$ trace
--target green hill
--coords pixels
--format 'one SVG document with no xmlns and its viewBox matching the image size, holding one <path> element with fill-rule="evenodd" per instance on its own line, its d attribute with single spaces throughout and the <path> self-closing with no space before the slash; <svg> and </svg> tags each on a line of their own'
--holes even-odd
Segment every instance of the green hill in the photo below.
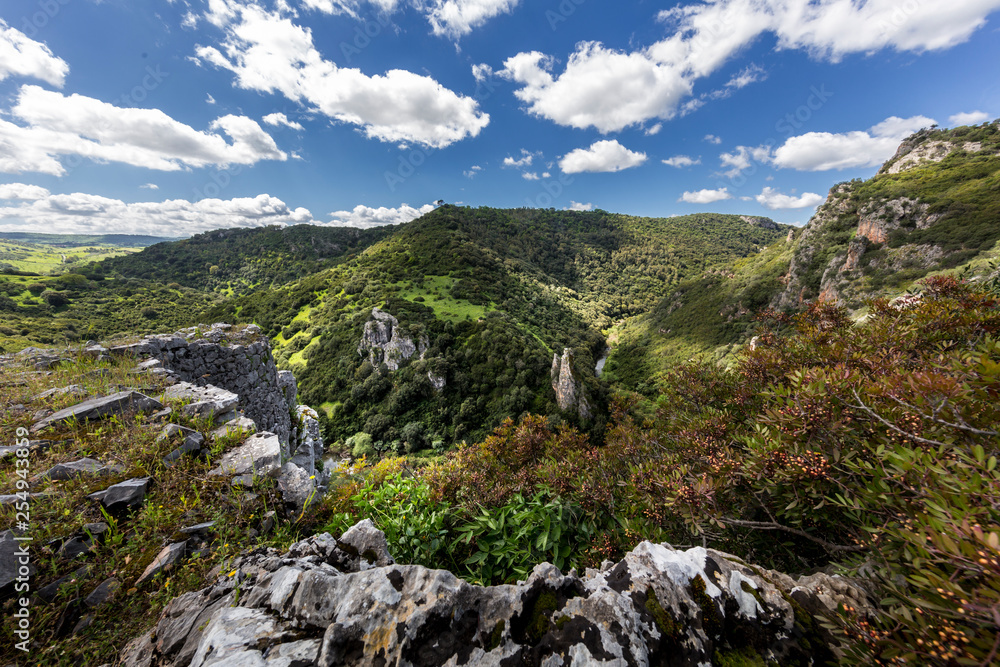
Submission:
<svg viewBox="0 0 1000 667">
<path fill-rule="evenodd" d="M 607 386 L 596 377 L 595 366 L 608 344 L 602 332 L 615 321 L 648 309 L 671 286 L 693 273 L 754 253 L 788 232 L 768 219 L 706 214 L 667 219 L 645 219 L 606 213 L 443 206 L 335 267 L 280 288 L 255 292 L 226 302 L 208 312 L 208 319 L 253 320 L 273 337 L 280 363 L 296 371 L 303 399 L 324 412 L 328 438 L 341 441 L 362 432 L 371 436 L 376 449 L 410 450 L 481 437 L 507 417 L 535 411 L 601 430 Z M 397 370 L 377 369 L 357 350 L 376 306 L 397 319 L 400 338 L 411 341 L 417 351 Z M 550 383 L 553 356 L 573 348 L 573 375 L 591 410 L 560 410 Z"/>
<path fill-rule="evenodd" d="M 390 233 L 386 228 L 366 230 L 299 225 L 285 228 L 273 226 L 263 228 L 214 230 L 175 242 L 156 245 L 137 255 L 117 258 L 95 266 L 93 270 L 104 275 L 119 275 L 130 278 L 151 279 L 166 283 L 175 282 L 187 287 L 232 294 L 289 282 L 327 268 L 360 251 Z"/>
<path fill-rule="evenodd" d="M 756 313 L 767 307 L 788 311 L 818 299 L 847 306 L 857 317 L 864 316 L 868 299 L 900 295 L 928 275 L 968 272 L 970 276 L 989 274 L 992 262 L 1000 256 L 995 242 L 1000 238 L 1000 120 L 975 127 L 924 130 L 908 138 L 874 178 L 837 184 L 808 224 L 754 257 L 738 260 L 728 271 L 710 271 L 679 285 L 647 313 L 630 321 L 612 335 L 619 342 L 607 365 L 610 377 L 634 388 L 651 389 L 647 378 L 693 356 L 708 360 L 726 359 L 754 335 Z"/>
</svg>

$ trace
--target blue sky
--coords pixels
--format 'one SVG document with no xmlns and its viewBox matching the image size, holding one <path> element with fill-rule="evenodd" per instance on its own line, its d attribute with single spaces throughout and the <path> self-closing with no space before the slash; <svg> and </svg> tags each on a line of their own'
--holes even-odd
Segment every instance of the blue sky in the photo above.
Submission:
<svg viewBox="0 0 1000 667">
<path fill-rule="evenodd" d="M 834 182 L 872 175 L 906 134 L 934 122 L 942 126 L 984 122 L 1000 115 L 1000 0 L 722 0 L 692 3 L 586 0 L 5 0 L 0 8 L 0 231 L 107 232 L 184 236 L 218 227 L 300 223 L 365 226 L 410 220 L 438 200 L 471 205 L 597 208 L 639 215 L 660 216 L 709 211 L 767 215 L 782 222 L 805 223 Z"/>
</svg>

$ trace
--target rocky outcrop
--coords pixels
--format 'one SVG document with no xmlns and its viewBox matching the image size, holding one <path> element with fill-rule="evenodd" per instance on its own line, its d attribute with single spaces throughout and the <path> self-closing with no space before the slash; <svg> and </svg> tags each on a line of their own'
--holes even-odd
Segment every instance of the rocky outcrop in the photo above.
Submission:
<svg viewBox="0 0 1000 667">
<path fill-rule="evenodd" d="M 418 347 L 411 338 L 405 336 L 400 330 L 396 318 L 376 307 L 372 311 L 371 319 L 365 323 L 364 330 L 358 348 L 358 354 L 364 356 L 367 352 L 371 365 L 376 368 L 383 362 L 391 372 L 397 370 L 402 362 L 410 358 L 418 352 Z M 427 346 L 426 341 L 421 341 L 421 346 L 425 351 Z"/>
<path fill-rule="evenodd" d="M 739 664 L 825 664 L 836 656 L 836 643 L 817 621 L 843 602 L 859 610 L 867 607 L 864 594 L 844 579 L 820 574 L 798 579 L 748 566 L 737 558 L 701 547 L 682 551 L 663 544 L 641 543 L 619 563 L 580 575 L 575 571 L 564 574 L 551 564 L 538 564 L 523 583 L 490 587 L 474 586 L 445 571 L 394 563 L 386 548 L 385 537 L 366 520 L 337 539 L 324 533 L 293 545 L 287 553 L 261 549 L 238 558 L 210 587 L 174 598 L 151 631 L 128 644 L 120 658 L 126 667 L 206 665 L 322 665 L 438 667 L 442 665 L 709 665 L 740 658 Z"/>
<path fill-rule="evenodd" d="M 939 162 L 943 160 L 955 151 L 962 150 L 969 153 L 980 153 L 983 149 L 981 142 L 959 142 L 935 140 L 929 140 L 918 143 L 911 140 L 906 140 L 901 144 L 896 153 L 881 169 L 879 173 L 896 174 L 932 163 Z"/>
<path fill-rule="evenodd" d="M 819 241 L 826 227 L 837 223 L 841 217 L 847 214 L 851 205 L 850 198 L 852 187 L 850 183 L 842 183 L 831 189 L 825 202 L 821 205 L 796 239 L 794 252 L 787 272 L 783 277 L 784 289 L 772 299 L 770 306 L 775 309 L 784 310 L 798 308 L 806 298 L 807 288 L 802 278 L 812 263 L 814 256 L 820 245 Z"/>
<path fill-rule="evenodd" d="M 751 227 L 759 227 L 765 229 L 775 230 L 779 229 L 779 225 L 769 218 L 760 216 L 751 216 L 741 215 L 740 219 Z"/>
<path fill-rule="evenodd" d="M 575 409 L 582 418 L 587 419 L 591 417 L 591 409 L 586 397 L 583 385 L 574 374 L 573 366 L 574 360 L 574 354 L 572 348 L 564 348 L 563 354 L 561 358 L 558 354 L 554 354 L 551 372 L 552 387 L 556 395 L 557 403 L 561 410 L 567 411 Z"/>
</svg>

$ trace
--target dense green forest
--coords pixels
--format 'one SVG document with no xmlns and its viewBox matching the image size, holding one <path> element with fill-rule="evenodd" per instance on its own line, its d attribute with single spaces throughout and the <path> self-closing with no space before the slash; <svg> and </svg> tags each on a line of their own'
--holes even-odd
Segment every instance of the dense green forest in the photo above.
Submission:
<svg viewBox="0 0 1000 667">
<path fill-rule="evenodd" d="M 606 333 L 613 325 L 653 307 L 661 296 L 681 281 L 758 253 L 788 232 L 767 218 L 706 214 L 657 219 L 593 212 L 455 207 L 446 205 L 410 224 L 371 230 L 307 227 L 219 230 L 86 266 L 59 277 L 1 276 L 4 346 L 13 349 L 33 342 L 58 343 L 164 331 L 207 321 L 256 322 L 272 337 L 279 364 L 296 372 L 302 398 L 320 411 L 328 440 L 362 451 L 380 453 L 442 449 L 458 441 L 482 439 L 505 418 L 534 412 L 565 420 L 597 436 L 605 424 L 608 386 L 596 376 L 595 366 L 608 347 Z M 422 349 L 393 372 L 373 364 L 357 349 L 376 306 L 397 319 L 399 335 Z M 550 378 L 553 355 L 574 349 L 573 373 L 593 411 L 558 410 Z"/>
<path fill-rule="evenodd" d="M 593 372 L 607 345 L 603 331 L 614 322 L 647 308 L 674 283 L 703 270 L 758 251 L 786 232 L 769 220 L 704 214 L 671 219 L 642 219 L 597 212 L 477 209 L 443 206 L 370 247 L 354 259 L 281 288 L 257 292 L 225 302 L 209 312 L 209 319 L 256 321 L 276 340 L 278 361 L 296 371 L 303 399 L 321 409 L 329 440 L 372 442 L 373 451 L 410 451 L 481 438 L 506 417 L 537 411 L 599 433 L 605 421 L 602 408 L 589 419 L 558 411 L 550 385 L 551 358 L 568 346 L 575 351 L 575 372 L 594 406 L 606 405 L 607 387 Z M 398 318 L 400 331 L 416 343 L 426 339 L 426 353 L 392 373 L 374 367 L 356 351 L 374 306 Z M 446 381 L 443 390 L 433 389 L 429 373 Z"/>
<path fill-rule="evenodd" d="M 286 283 L 330 267 L 359 252 L 390 233 L 384 228 L 365 230 L 298 225 L 290 227 L 273 226 L 261 229 L 238 229 L 216 230 L 171 243 L 158 244 L 139 255 L 116 258 L 94 265 L 90 271 L 97 275 L 119 275 L 123 277 L 153 280 L 163 283 L 177 283 L 187 287 L 230 294 L 240 293 Z"/>
</svg>

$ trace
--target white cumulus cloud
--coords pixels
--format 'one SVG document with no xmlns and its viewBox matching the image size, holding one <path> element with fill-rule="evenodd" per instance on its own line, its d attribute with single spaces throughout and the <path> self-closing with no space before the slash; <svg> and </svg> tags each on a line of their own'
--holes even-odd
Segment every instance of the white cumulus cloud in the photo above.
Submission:
<svg viewBox="0 0 1000 667">
<path fill-rule="evenodd" d="M 284 126 L 301 131 L 305 128 L 298 122 L 289 120 L 285 114 L 280 112 L 265 115 L 262 119 L 264 123 L 274 126 Z"/>
<path fill-rule="evenodd" d="M 508 14 L 519 4 L 520 0 L 410 0 L 409 4 L 425 16 L 430 24 L 433 34 L 450 38 L 456 40 L 501 14 Z M 372 5 L 375 12 L 384 15 L 390 14 L 404 5 L 398 0 L 302 0 L 305 7 L 327 13 L 336 14 L 345 14 L 355 18 L 362 18 L 364 4 Z"/>
<path fill-rule="evenodd" d="M 423 205 L 418 209 L 403 203 L 399 208 L 390 208 L 384 207 L 374 208 L 358 204 L 352 211 L 338 211 L 330 213 L 331 220 L 327 225 L 363 228 L 368 228 L 408 222 L 434 210 L 434 206 L 430 204 Z"/>
<path fill-rule="evenodd" d="M 581 203 L 571 200 L 570 206 L 564 210 L 577 211 L 589 211 L 593 210 L 593 204 L 588 202 L 589 203 Z"/>
<path fill-rule="evenodd" d="M 503 166 L 520 169 L 531 166 L 535 156 L 540 154 L 530 152 L 525 149 L 521 149 L 521 157 L 515 158 L 511 156 L 507 156 L 503 161 Z"/>
<path fill-rule="evenodd" d="M 559 165 L 563 172 L 567 174 L 590 172 L 615 172 L 641 165 L 647 160 L 647 154 L 632 151 L 624 147 L 616 140 L 602 140 L 596 142 L 586 149 L 576 149 L 567 154 L 559 161 Z"/>
<path fill-rule="evenodd" d="M 536 51 L 519 53 L 507 59 L 498 74 L 520 85 L 515 94 L 525 104 L 528 112 L 561 125 L 582 128 L 593 127 L 605 134 L 657 119 L 665 120 L 696 110 L 705 100 L 692 98 L 695 83 L 717 71 L 764 34 L 774 35 L 779 50 L 803 50 L 813 57 L 836 62 L 851 53 L 870 53 L 883 49 L 920 52 L 950 48 L 967 40 L 1000 5 L 1000 0 L 925 0 L 901 5 L 897 0 L 715 0 L 678 5 L 658 13 L 666 34 L 662 40 L 636 50 L 620 50 L 596 41 L 580 42 L 559 67 L 554 56 Z M 718 98 L 762 78 L 763 71 L 752 65 L 732 77 Z"/>
<path fill-rule="evenodd" d="M 366 136 L 386 142 L 419 144 L 427 147 L 442 148 L 468 137 L 475 137 L 489 122 L 489 116 L 481 110 L 475 99 L 457 94 L 430 77 L 399 69 L 369 76 L 354 68 L 344 68 L 324 58 L 316 48 L 310 30 L 294 23 L 291 17 L 280 10 L 268 11 L 255 4 L 243 4 L 235 0 L 212 0 L 207 20 L 224 31 L 224 38 L 220 46 L 199 46 L 196 50 L 197 61 L 231 71 L 239 88 L 269 93 L 278 92 L 292 100 L 344 123 L 359 126 Z"/>
<path fill-rule="evenodd" d="M 456 39 L 469 33 L 474 29 L 481 26 L 491 19 L 502 14 L 508 14 L 519 4 L 519 0 L 436 0 L 423 4 L 434 33 Z"/>
<path fill-rule="evenodd" d="M 766 208 L 771 210 L 786 209 L 796 209 L 816 206 L 824 201 L 824 196 L 814 193 L 805 193 L 797 197 L 783 194 L 768 186 L 763 188 L 762 192 L 755 197 L 756 201 Z"/>
<path fill-rule="evenodd" d="M 766 146 L 751 147 L 743 146 L 738 146 L 733 152 L 720 154 L 720 160 L 723 166 L 729 168 L 722 173 L 729 178 L 733 178 L 743 171 L 752 167 L 754 163 L 768 163 L 772 161 L 770 148 Z"/>
<path fill-rule="evenodd" d="M 957 113 L 949 117 L 949 122 L 952 127 L 967 125 L 976 125 L 984 122 L 990 120 L 990 114 L 977 110 L 977 111 Z"/>
<path fill-rule="evenodd" d="M 69 70 L 68 64 L 60 58 L 56 57 L 46 45 L 31 39 L 22 32 L 8 25 L 4 20 L 0 18 L 0 82 L 11 76 L 30 77 L 44 81 L 56 87 L 62 87 Z"/>
<path fill-rule="evenodd" d="M 697 191 L 685 191 L 677 201 L 689 203 L 704 204 L 730 199 L 733 197 L 728 191 L 726 187 L 714 190 L 710 189 L 704 189 Z"/>
<path fill-rule="evenodd" d="M 700 159 L 695 159 L 685 155 L 678 155 L 667 159 L 663 159 L 662 163 L 671 167 L 680 168 L 702 164 Z"/>
<path fill-rule="evenodd" d="M 25 123 L 21 125 L 0 119 L 0 173 L 36 172 L 59 175 L 66 172 L 60 156 L 75 155 L 97 161 L 117 162 L 156 170 L 175 171 L 187 167 L 237 164 L 250 165 L 262 160 L 284 160 L 288 158 L 277 146 L 272 138 L 252 119 L 233 115 L 223 116 L 211 123 L 207 131 L 199 131 L 174 119 L 157 109 L 120 108 L 96 99 L 76 94 L 67 96 L 32 85 L 21 87 L 16 105 L 11 110 L 11 115 Z"/>
<path fill-rule="evenodd" d="M 0 199 L 24 199 L 21 203 L 0 207 L 0 231 L 37 231 L 41 229 L 55 233 L 91 234 L 96 233 L 141 234 L 170 237 L 186 236 L 219 228 L 315 223 L 310 212 L 304 208 L 292 209 L 281 200 L 268 194 L 227 200 L 205 199 L 195 202 L 184 200 L 128 203 L 115 199 L 87 193 L 52 194 L 34 186 L 24 186 L 19 197 L 6 197 L 0 185 Z"/>
<path fill-rule="evenodd" d="M 7 184 L 0 184 L 0 200 L 26 200 L 31 201 L 45 199 L 50 195 L 50 191 L 40 186 L 21 183 L 11 183 Z"/>
<path fill-rule="evenodd" d="M 773 164 L 778 167 L 807 171 L 817 171 L 878 166 L 894 154 L 900 142 L 911 133 L 935 123 L 933 119 L 922 116 L 916 116 L 905 119 L 893 116 L 864 131 L 853 131 L 844 133 L 812 132 L 792 137 L 774 151 Z"/>
</svg>

